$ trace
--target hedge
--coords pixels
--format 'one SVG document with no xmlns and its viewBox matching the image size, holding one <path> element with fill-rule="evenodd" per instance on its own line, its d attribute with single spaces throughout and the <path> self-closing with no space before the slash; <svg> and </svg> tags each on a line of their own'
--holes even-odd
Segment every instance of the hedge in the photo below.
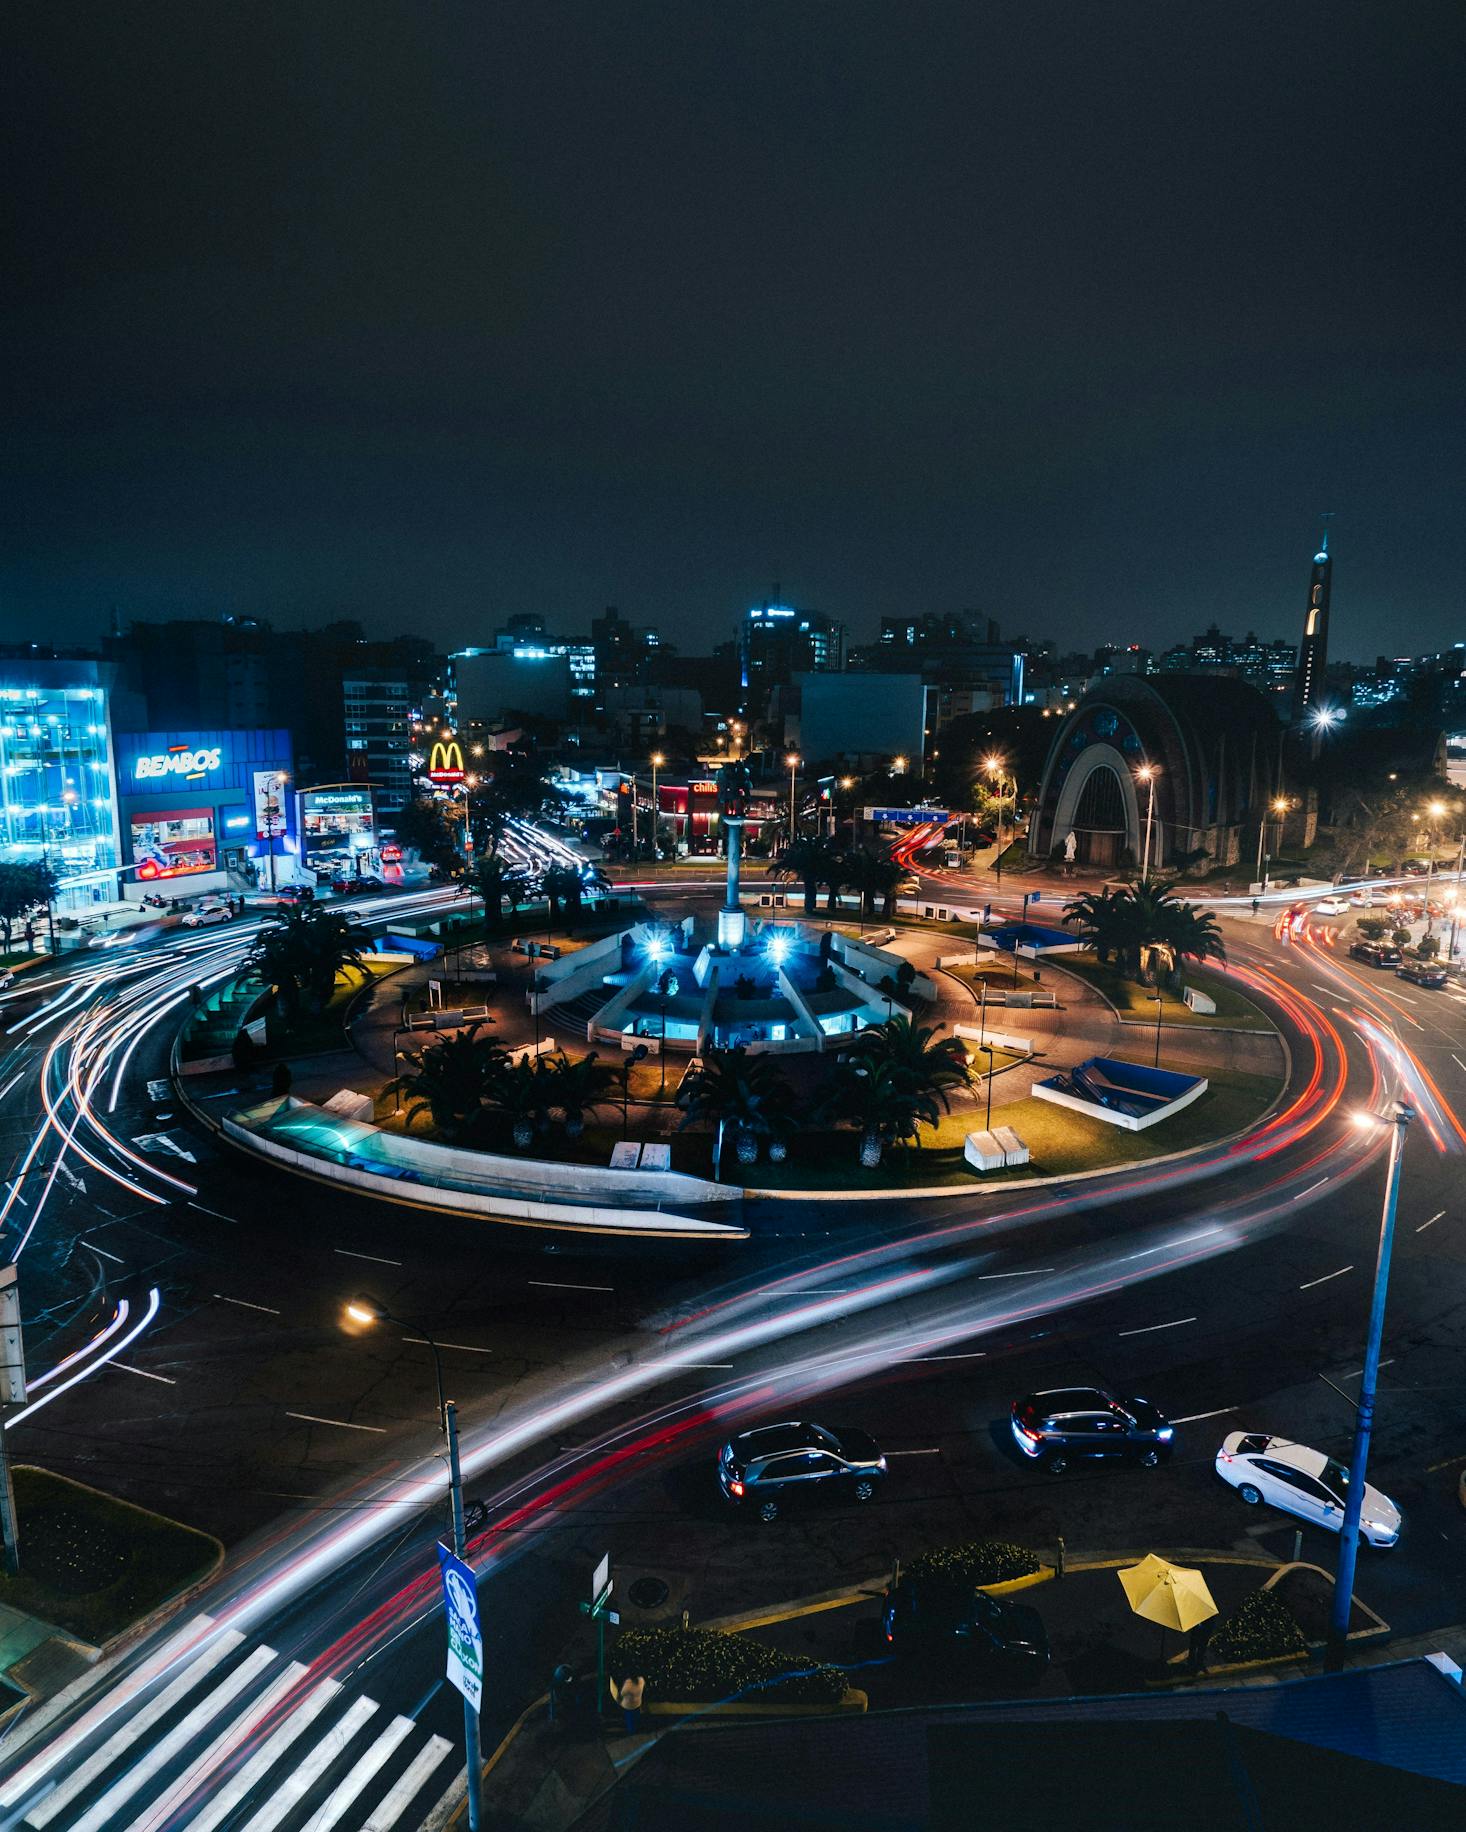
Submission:
<svg viewBox="0 0 1466 1832">
<path fill-rule="evenodd" d="M 711 1630 L 654 1628 L 626 1630 L 615 1642 L 611 1671 L 643 1675 L 647 1681 L 647 1702 L 759 1702 L 837 1705 L 846 1689 L 845 1673 L 825 1665 L 808 1666 L 744 1635 Z"/>
<path fill-rule="evenodd" d="M 1305 1651 L 1305 1641 L 1301 1628 L 1288 1606 L 1273 1590 L 1259 1590 L 1247 1596 L 1215 1632 L 1209 1644 L 1210 1656 L 1228 1661 L 1246 1661 L 1279 1658 Z"/>
<path fill-rule="evenodd" d="M 963 1588 L 975 1588 L 1028 1576 L 1039 1571 L 1041 1562 L 1033 1550 L 1014 1543 L 995 1540 L 982 1540 L 936 1549 L 920 1555 L 903 1569 L 909 1577 L 948 1582 Z"/>
</svg>

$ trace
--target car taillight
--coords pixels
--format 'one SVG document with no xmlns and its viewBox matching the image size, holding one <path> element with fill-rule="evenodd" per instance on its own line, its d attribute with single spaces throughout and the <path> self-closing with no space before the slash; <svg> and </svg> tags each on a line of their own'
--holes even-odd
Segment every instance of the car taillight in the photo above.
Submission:
<svg viewBox="0 0 1466 1832">
<path fill-rule="evenodd" d="M 737 1479 L 730 1481 L 729 1486 L 730 1493 L 736 1497 L 742 1497 L 744 1493 L 744 1485 L 742 1481 Z"/>
<path fill-rule="evenodd" d="M 1031 1443 L 1039 1442 L 1039 1434 L 1020 1421 L 1015 1426 L 1022 1437 Z"/>
<path fill-rule="evenodd" d="M 1233 1459 L 1232 1453 L 1221 1452 L 1219 1455 L 1219 1461 L 1229 1464 Z"/>
</svg>

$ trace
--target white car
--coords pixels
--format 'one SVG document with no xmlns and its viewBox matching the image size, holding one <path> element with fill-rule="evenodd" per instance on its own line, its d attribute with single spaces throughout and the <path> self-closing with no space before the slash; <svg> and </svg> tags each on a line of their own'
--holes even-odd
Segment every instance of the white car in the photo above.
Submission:
<svg viewBox="0 0 1466 1832">
<path fill-rule="evenodd" d="M 1373 892 L 1366 890 L 1361 890 L 1352 894 L 1348 901 L 1351 908 L 1359 909 L 1367 909 L 1375 907 L 1376 901 Z"/>
<path fill-rule="evenodd" d="M 1218 1476 L 1237 1489 L 1242 1500 L 1252 1506 L 1264 1502 L 1335 1532 L 1341 1529 L 1349 1476 L 1347 1468 L 1321 1452 L 1268 1434 L 1235 1432 L 1225 1438 L 1214 1463 Z M 1366 1482 L 1360 1524 L 1360 1533 L 1374 1548 L 1392 1547 L 1399 1539 L 1402 1516 L 1396 1504 Z"/>
<path fill-rule="evenodd" d="M 1323 915 L 1341 915 L 1347 913 L 1349 905 L 1344 899 L 1337 897 L 1326 897 L 1314 903 L 1311 907 L 1315 913 Z"/>
<path fill-rule="evenodd" d="M 193 928 L 212 925 L 233 920 L 234 912 L 231 904 L 219 899 L 209 899 L 199 903 L 182 918 L 182 926 Z"/>
</svg>

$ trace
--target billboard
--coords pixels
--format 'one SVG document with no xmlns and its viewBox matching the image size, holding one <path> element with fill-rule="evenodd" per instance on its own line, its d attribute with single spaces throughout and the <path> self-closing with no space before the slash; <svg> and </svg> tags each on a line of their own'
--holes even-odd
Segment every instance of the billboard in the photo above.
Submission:
<svg viewBox="0 0 1466 1832">
<path fill-rule="evenodd" d="M 373 828 L 373 803 L 371 787 L 343 785 L 303 790 L 300 798 L 303 835 L 309 837 L 329 833 L 370 833 Z"/>
<path fill-rule="evenodd" d="M 866 806 L 863 810 L 866 822 L 902 825 L 919 825 L 931 823 L 947 823 L 952 817 L 948 810 L 927 807 L 911 808 L 887 808 Z"/>
<path fill-rule="evenodd" d="M 154 815 L 134 816 L 130 821 L 132 853 L 138 879 L 145 882 L 213 871 L 217 868 L 215 830 L 212 809 L 169 810 Z"/>
<path fill-rule="evenodd" d="M 285 797 L 288 779 L 282 771 L 255 771 L 251 772 L 254 825 L 257 838 L 264 840 L 280 835 L 287 827 L 287 815 Z"/>
</svg>

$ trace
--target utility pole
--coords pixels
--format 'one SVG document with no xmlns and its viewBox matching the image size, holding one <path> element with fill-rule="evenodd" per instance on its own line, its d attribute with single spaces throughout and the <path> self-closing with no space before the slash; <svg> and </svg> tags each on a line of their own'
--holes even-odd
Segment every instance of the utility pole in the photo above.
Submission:
<svg viewBox="0 0 1466 1832">
<path fill-rule="evenodd" d="M 452 1400 L 444 1400 L 441 1405 L 449 1456 L 453 1541 L 454 1551 L 458 1558 L 466 1560 L 466 1542 L 456 1405 Z M 464 1723 L 468 1794 L 468 1820 L 470 1832 L 481 1832 L 481 1760 L 479 1714 L 473 1704 L 464 1697 Z"/>
<path fill-rule="evenodd" d="M 0 1269 L 0 1407 L 24 1405 L 27 1399 L 17 1269 L 12 1263 Z M 0 1413 L 0 1530 L 5 1568 L 12 1577 L 19 1572 L 18 1524 L 10 1465 L 7 1428 Z"/>
<path fill-rule="evenodd" d="M 1401 1101 L 1387 1120 L 1370 1113 L 1359 1116 L 1361 1125 L 1388 1123 L 1392 1130 L 1370 1314 L 1343 1517 L 1340 1529 L 1339 1551 L 1325 1661 L 1326 1670 L 1337 1671 L 1343 1664 L 1356 1566 L 1359 1529 L 1366 1478 L 1391 1259 L 1401 1177 L 1404 1140 L 1413 1109 Z"/>
</svg>

